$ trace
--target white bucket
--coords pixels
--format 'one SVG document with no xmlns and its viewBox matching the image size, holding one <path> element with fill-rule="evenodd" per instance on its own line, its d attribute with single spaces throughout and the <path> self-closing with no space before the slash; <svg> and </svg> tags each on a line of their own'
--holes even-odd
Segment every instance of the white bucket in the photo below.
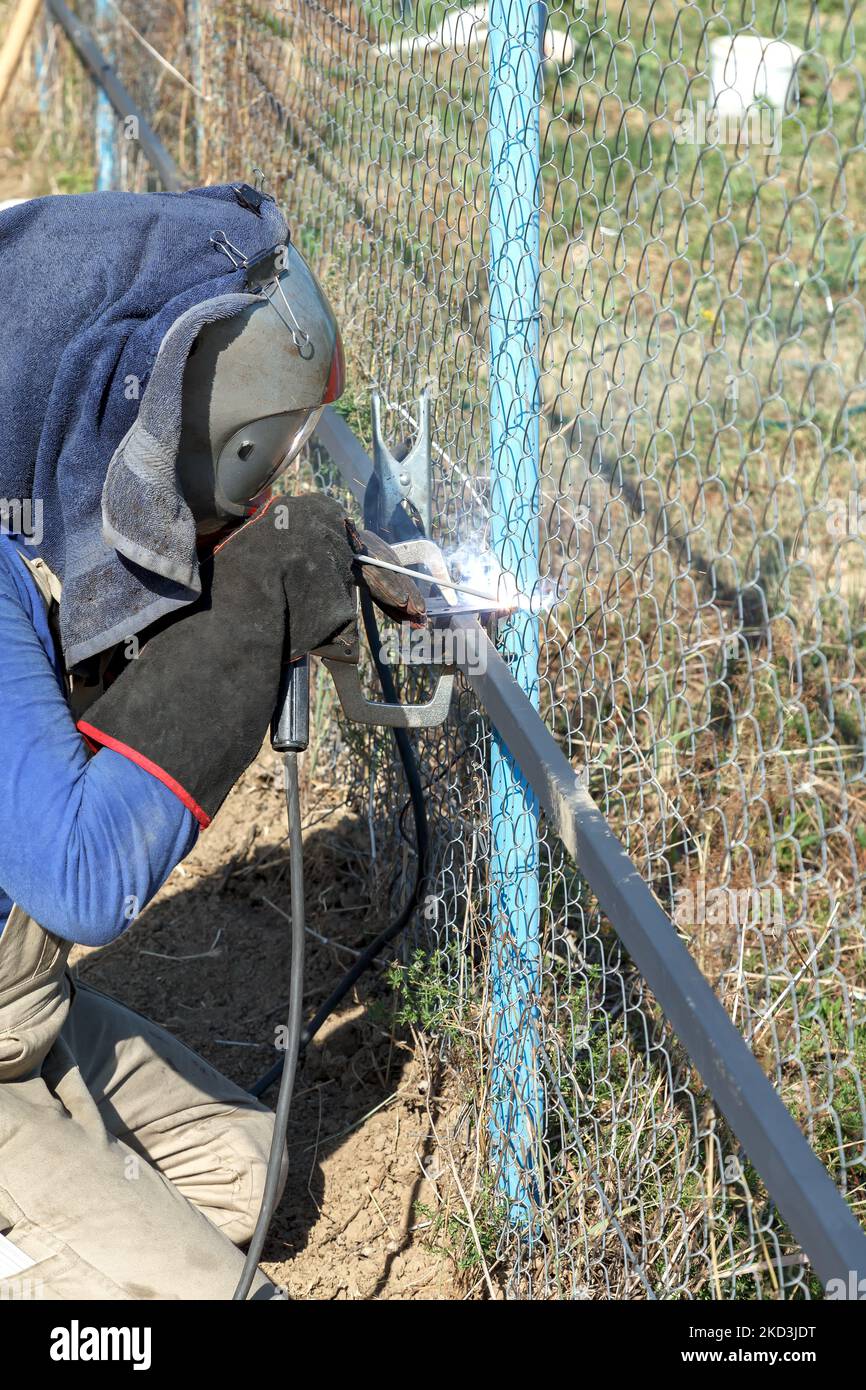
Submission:
<svg viewBox="0 0 866 1390">
<path fill-rule="evenodd" d="M 460 53 L 470 60 L 481 56 L 489 35 L 488 6 L 485 0 L 463 7 L 453 7 L 447 10 L 437 29 L 417 36 L 397 35 L 380 50 L 392 57 L 404 60 L 425 53 L 453 52 Z M 544 59 L 565 68 L 574 61 L 575 45 L 569 34 L 546 25 L 544 33 Z"/>
<path fill-rule="evenodd" d="M 742 119 L 756 101 L 767 101 L 780 113 L 789 112 L 798 100 L 795 67 L 804 51 L 786 40 L 761 38 L 758 34 L 717 37 L 710 42 L 712 99 L 719 116 Z"/>
</svg>

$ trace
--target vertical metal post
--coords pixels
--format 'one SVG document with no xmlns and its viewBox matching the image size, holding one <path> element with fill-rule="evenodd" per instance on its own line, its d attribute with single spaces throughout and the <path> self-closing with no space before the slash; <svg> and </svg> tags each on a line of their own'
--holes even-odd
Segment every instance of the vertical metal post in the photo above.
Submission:
<svg viewBox="0 0 866 1390">
<path fill-rule="evenodd" d="M 203 92 L 202 35 L 202 20 L 200 0 L 186 0 L 186 30 L 190 53 L 190 65 L 192 82 L 198 93 Z M 194 100 L 194 129 L 192 166 L 195 171 L 197 181 L 201 178 L 205 161 L 203 113 L 204 102 L 198 94 Z M 179 155 L 180 162 L 184 164 L 184 156 L 182 150 Z"/>
<path fill-rule="evenodd" d="M 532 593 L 538 577 L 539 451 L 539 219 L 540 209 L 539 136 L 541 9 L 537 0 L 491 0 L 489 25 L 490 343 L 491 543 L 503 567 L 514 574 L 522 591 Z M 531 1214 L 537 1176 L 535 1157 L 542 1114 L 540 1073 L 536 1055 L 537 1004 L 540 970 L 537 801 L 505 744 L 495 735 L 491 759 L 492 1060 L 491 1139 L 499 1193 L 506 1200 L 511 1221 L 532 1234 Z M 538 620 L 529 613 L 512 616 L 504 632 L 504 651 L 513 675 L 535 704 L 538 698 Z"/>
<path fill-rule="evenodd" d="M 119 185 L 117 146 L 116 116 L 111 103 L 101 86 L 97 86 L 95 98 L 96 188 L 100 190 L 116 189 Z M 94 27 L 102 52 L 108 61 L 112 61 L 111 26 L 111 8 L 109 0 L 95 0 L 94 13 Z"/>
<path fill-rule="evenodd" d="M 34 49 L 34 66 L 37 85 L 40 116 L 47 122 L 50 109 L 50 56 L 49 49 L 51 24 L 48 16 L 44 9 L 37 22 L 38 27 L 36 43 Z"/>
</svg>

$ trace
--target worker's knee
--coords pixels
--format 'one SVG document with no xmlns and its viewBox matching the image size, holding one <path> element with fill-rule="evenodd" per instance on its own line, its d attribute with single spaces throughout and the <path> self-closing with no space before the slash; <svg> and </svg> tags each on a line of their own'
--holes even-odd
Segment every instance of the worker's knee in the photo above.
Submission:
<svg viewBox="0 0 866 1390">
<path fill-rule="evenodd" d="M 235 1112 L 236 1126 L 233 1141 L 238 1169 L 237 1200 L 230 1218 L 223 1227 L 224 1232 L 237 1245 L 246 1243 L 253 1234 L 264 1194 L 268 1162 L 274 1129 L 274 1115 L 269 1110 L 252 1110 Z M 285 1145 L 283 1145 L 278 1192 L 281 1197 L 288 1173 L 288 1157 Z"/>
</svg>

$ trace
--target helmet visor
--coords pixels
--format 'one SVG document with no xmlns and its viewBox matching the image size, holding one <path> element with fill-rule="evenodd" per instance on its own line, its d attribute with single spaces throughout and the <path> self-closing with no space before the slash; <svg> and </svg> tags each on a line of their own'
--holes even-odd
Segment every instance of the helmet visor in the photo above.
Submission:
<svg viewBox="0 0 866 1390">
<path fill-rule="evenodd" d="M 235 433 L 220 452 L 215 483 L 215 497 L 218 509 L 224 517 L 243 517 L 256 508 L 263 493 L 267 491 L 295 458 L 309 438 L 321 415 L 322 407 L 299 409 L 255 421 Z"/>
</svg>

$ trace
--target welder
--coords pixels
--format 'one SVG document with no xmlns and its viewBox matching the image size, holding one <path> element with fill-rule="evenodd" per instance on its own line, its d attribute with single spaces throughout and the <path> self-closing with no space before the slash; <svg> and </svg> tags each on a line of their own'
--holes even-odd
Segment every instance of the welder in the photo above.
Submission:
<svg viewBox="0 0 866 1390">
<path fill-rule="evenodd" d="M 258 1213 L 274 1118 L 268 1110 L 160 1027 L 68 973 L 70 944 L 99 947 L 119 938 L 191 848 L 262 745 L 285 663 L 332 640 L 355 616 L 357 572 L 339 505 L 321 495 L 274 496 L 274 484 L 342 387 L 342 351 L 333 315 L 274 201 L 244 183 L 171 194 L 100 193 L 38 199 L 0 213 L 0 481 L 4 526 L 0 541 L 0 925 L 0 1294 L 13 1298 L 18 1286 L 47 1299 L 229 1299 Z M 275 1298 L 275 1288 L 260 1272 L 252 1296 Z"/>
</svg>

